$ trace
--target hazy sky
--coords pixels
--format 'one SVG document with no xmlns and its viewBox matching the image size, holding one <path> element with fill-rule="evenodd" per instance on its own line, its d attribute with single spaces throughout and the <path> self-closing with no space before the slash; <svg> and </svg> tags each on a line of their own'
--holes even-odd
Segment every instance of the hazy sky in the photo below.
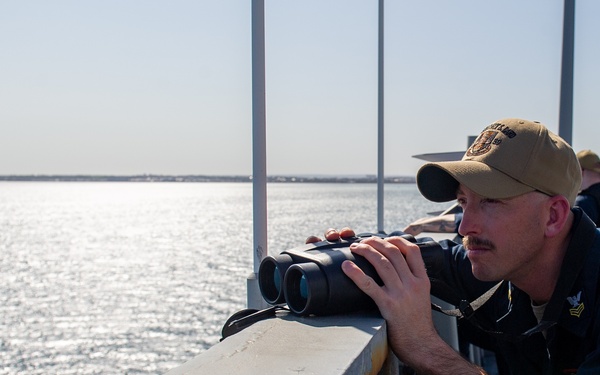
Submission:
<svg viewBox="0 0 600 375">
<path fill-rule="evenodd" d="M 71 0 L 0 0 L 0 174 L 252 174 L 251 112 L 251 0 Z M 415 154 L 466 149 L 467 135 L 476 135 L 486 125 L 505 116 L 539 120 L 558 133 L 558 126 L 563 0 L 389 0 L 385 2 L 385 175 L 413 175 L 423 162 L 410 157 Z M 377 170 L 377 0 L 265 0 L 268 174 L 375 174 Z M 576 151 L 588 147 L 600 151 L 600 27 L 596 24 L 600 10 L 599 0 L 576 0 L 575 89 L 573 145 Z"/>
</svg>

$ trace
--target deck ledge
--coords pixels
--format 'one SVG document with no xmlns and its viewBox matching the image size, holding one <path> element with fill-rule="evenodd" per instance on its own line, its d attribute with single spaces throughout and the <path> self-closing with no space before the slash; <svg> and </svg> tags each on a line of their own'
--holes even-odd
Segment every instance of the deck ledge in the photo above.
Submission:
<svg viewBox="0 0 600 375">
<path fill-rule="evenodd" d="M 390 374 L 397 373 L 399 363 L 388 347 L 385 322 L 377 312 L 371 312 L 321 317 L 300 317 L 288 312 L 278 312 L 276 317 L 263 320 L 226 339 L 182 365 L 169 371 L 167 375 L 200 374 L 328 374 Z"/>
</svg>

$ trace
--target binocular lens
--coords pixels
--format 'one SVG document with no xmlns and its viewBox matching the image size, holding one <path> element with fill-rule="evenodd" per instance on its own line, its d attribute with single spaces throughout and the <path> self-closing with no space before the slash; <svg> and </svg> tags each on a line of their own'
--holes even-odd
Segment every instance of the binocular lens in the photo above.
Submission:
<svg viewBox="0 0 600 375">
<path fill-rule="evenodd" d="M 299 314 L 303 314 L 311 309 L 315 306 L 323 306 L 327 303 L 328 293 L 327 279 L 317 264 L 313 263 L 302 263 L 293 265 L 287 270 L 284 281 L 284 295 L 290 309 L 294 312 Z"/>
<path fill-rule="evenodd" d="M 300 279 L 299 288 L 300 296 L 305 299 L 309 298 L 308 297 L 308 289 L 306 277 L 307 276 L 303 275 L 302 276 Z"/>
<path fill-rule="evenodd" d="M 275 288 L 278 293 L 280 293 L 281 289 L 281 285 L 282 281 L 279 272 L 279 270 L 276 266 L 273 272 L 273 283 Z"/>
<path fill-rule="evenodd" d="M 293 262 L 292 258 L 286 254 L 282 254 L 276 257 L 267 257 L 261 263 L 258 274 L 260 291 L 267 302 L 273 305 L 283 303 L 285 302 L 283 290 L 283 282 L 285 274 L 288 268 Z"/>
</svg>

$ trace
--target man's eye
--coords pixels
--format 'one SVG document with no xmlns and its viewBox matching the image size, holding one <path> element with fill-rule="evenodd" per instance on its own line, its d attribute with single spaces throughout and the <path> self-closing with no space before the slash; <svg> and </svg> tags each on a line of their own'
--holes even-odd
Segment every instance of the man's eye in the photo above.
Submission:
<svg viewBox="0 0 600 375">
<path fill-rule="evenodd" d="M 482 203 L 486 203 L 490 204 L 499 203 L 500 201 L 496 199 L 489 199 L 487 198 L 482 200 Z"/>
</svg>

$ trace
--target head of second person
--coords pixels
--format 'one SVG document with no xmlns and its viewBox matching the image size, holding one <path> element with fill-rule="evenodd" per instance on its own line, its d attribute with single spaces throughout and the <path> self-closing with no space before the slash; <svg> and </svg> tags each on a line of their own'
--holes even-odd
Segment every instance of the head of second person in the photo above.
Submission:
<svg viewBox="0 0 600 375">
<path fill-rule="evenodd" d="M 463 242 L 472 266 L 474 276 L 484 281 L 511 280 L 516 285 L 534 282 L 542 276 L 540 272 L 553 272 L 547 268 L 560 268 L 561 253 L 568 245 L 568 235 L 573 218 L 570 208 L 574 202 L 581 183 L 581 173 L 576 155 L 568 144 L 540 123 L 521 119 L 511 118 L 497 121 L 485 127 L 460 161 L 429 163 L 422 166 L 417 175 L 418 188 L 427 199 L 437 202 L 443 202 L 457 199 L 464 212 L 458 232 L 465 237 Z"/>
<path fill-rule="evenodd" d="M 590 186 L 600 182 L 600 159 L 598 155 L 592 151 L 588 149 L 579 151 L 577 154 L 577 157 L 581 168 L 582 176 L 581 189 L 583 190 L 589 188 Z"/>
</svg>

